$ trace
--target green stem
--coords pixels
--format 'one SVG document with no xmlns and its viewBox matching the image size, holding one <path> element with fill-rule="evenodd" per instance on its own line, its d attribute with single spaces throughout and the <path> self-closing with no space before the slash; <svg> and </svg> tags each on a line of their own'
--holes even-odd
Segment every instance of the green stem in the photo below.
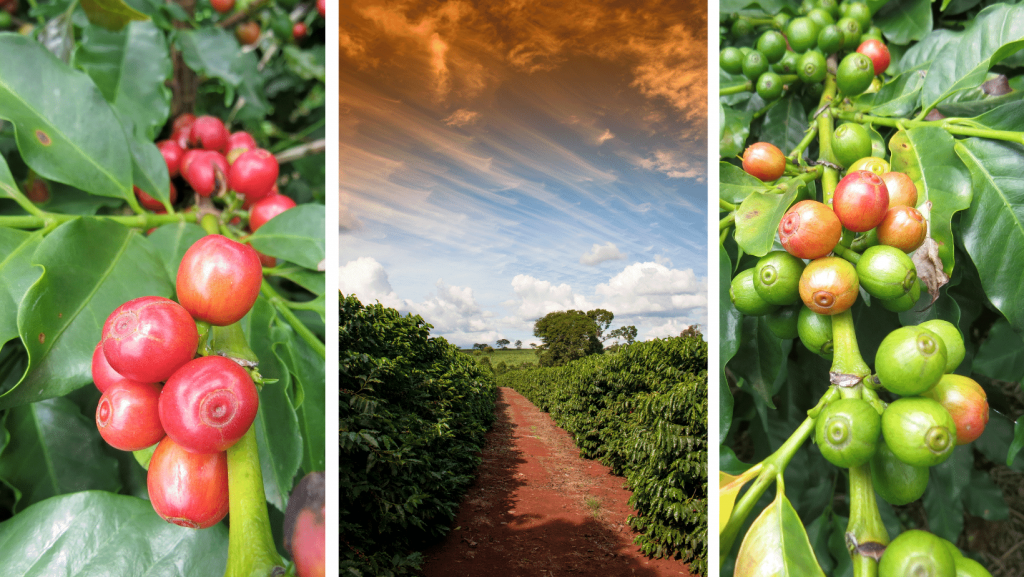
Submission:
<svg viewBox="0 0 1024 577">
<path fill-rule="evenodd" d="M 725 87 L 720 89 L 719 92 L 720 96 L 731 95 L 754 91 L 755 88 L 753 82 L 749 81 L 743 84 Z"/>
<path fill-rule="evenodd" d="M 166 224 L 182 222 L 196 222 L 196 214 L 188 213 L 162 214 L 147 213 L 130 216 L 121 216 L 99 215 L 89 217 L 102 219 L 118 223 L 128 227 L 146 229 Z M 0 216 L 0 227 L 23 229 L 34 229 L 49 226 L 62 224 L 82 217 L 81 215 L 65 214 L 46 212 L 42 212 L 40 216 L 33 216 L 24 215 L 16 216 Z"/>
<path fill-rule="evenodd" d="M 835 375 L 852 375 L 857 377 L 856 382 L 846 386 L 858 385 L 860 380 L 872 374 L 859 352 L 852 313 L 849 309 L 832 317 L 832 333 L 834 357 L 831 372 Z"/>
<path fill-rule="evenodd" d="M 861 255 L 853 250 L 840 244 L 834 248 L 835 254 L 855 265 L 859 262 Z"/>
<path fill-rule="evenodd" d="M 825 88 L 818 107 L 822 110 L 817 119 L 819 150 L 819 160 L 835 164 L 835 159 L 831 149 L 831 141 L 834 129 L 834 121 L 830 105 L 836 96 L 837 90 L 835 75 L 827 74 Z M 823 202 L 831 207 L 833 193 L 838 183 L 838 171 L 831 167 L 826 167 L 822 176 Z"/>
<path fill-rule="evenodd" d="M 731 203 L 725 200 L 720 198 L 719 201 L 721 210 L 731 211 L 735 211 L 737 209 L 737 205 Z"/>
<path fill-rule="evenodd" d="M 733 212 L 720 220 L 720 230 L 726 229 L 731 226 L 735 223 L 735 212 Z"/>
<path fill-rule="evenodd" d="M 723 246 L 728 236 L 730 229 L 728 226 L 727 228 L 723 229 L 721 229 L 720 238 L 720 245 Z"/>
<path fill-rule="evenodd" d="M 746 518 L 770 484 L 783 474 L 790 461 L 800 447 L 814 432 L 815 419 L 809 416 L 793 433 L 781 447 L 771 455 L 761 462 L 762 469 L 756 480 L 738 501 L 731 514 L 729 520 L 720 537 L 720 559 L 724 560 L 730 551 Z M 837 387 L 830 387 L 825 396 L 825 402 L 835 399 L 838 395 Z"/>
<path fill-rule="evenodd" d="M 803 154 L 808 146 L 814 141 L 819 132 L 813 129 L 809 129 L 799 144 L 792 150 L 788 156 L 789 159 L 803 165 Z"/>
<path fill-rule="evenodd" d="M 951 134 L 959 136 L 977 137 L 1014 142 L 1020 144 L 1024 144 L 1024 132 L 997 130 L 964 126 L 958 123 L 961 119 L 951 117 L 935 121 L 913 120 L 879 117 L 853 112 L 839 112 L 836 117 L 843 120 L 899 128 L 911 129 L 921 127 L 937 127 L 942 128 Z"/>
<path fill-rule="evenodd" d="M 288 306 L 288 301 L 279 295 L 268 282 L 264 279 L 261 285 L 261 293 L 268 299 L 278 312 L 289 324 L 292 328 L 322 359 L 326 359 L 326 352 L 324 343 L 296 316 Z"/>
<path fill-rule="evenodd" d="M 225 577 L 266 577 L 283 574 L 284 563 L 277 551 L 270 525 L 259 458 L 254 424 L 236 444 L 227 450 L 229 489 L 229 544 L 228 559 Z"/>
<path fill-rule="evenodd" d="M 824 170 L 824 166 L 819 165 L 807 170 L 806 172 L 787 180 L 781 180 L 771 189 L 765 191 L 766 194 L 770 193 L 783 194 L 801 186 L 808 185 L 815 180 L 822 177 Z"/>
<path fill-rule="evenodd" d="M 884 545 L 889 544 L 889 537 L 880 516 L 872 484 L 869 464 L 849 468 L 851 510 L 847 533 L 853 537 L 858 545 L 869 543 L 878 543 Z M 877 563 L 873 558 L 863 555 L 851 548 L 851 554 L 854 570 L 854 577 L 877 577 Z"/>
</svg>

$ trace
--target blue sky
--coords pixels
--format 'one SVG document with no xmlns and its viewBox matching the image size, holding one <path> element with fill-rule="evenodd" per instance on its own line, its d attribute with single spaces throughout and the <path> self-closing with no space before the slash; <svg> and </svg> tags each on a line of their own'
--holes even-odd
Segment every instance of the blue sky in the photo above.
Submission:
<svg viewBox="0 0 1024 577">
<path fill-rule="evenodd" d="M 447 2 L 413 8 L 404 3 L 364 2 L 357 8 L 342 8 L 340 96 L 340 280 L 342 292 L 423 316 L 437 334 L 464 347 L 504 338 L 531 343 L 533 321 L 554 310 L 606 308 L 616 314 L 612 327 L 636 325 L 641 340 L 677 334 L 690 324 L 707 324 L 706 20 L 656 4 L 625 9 L 597 4 L 518 1 L 510 4 Z"/>
</svg>

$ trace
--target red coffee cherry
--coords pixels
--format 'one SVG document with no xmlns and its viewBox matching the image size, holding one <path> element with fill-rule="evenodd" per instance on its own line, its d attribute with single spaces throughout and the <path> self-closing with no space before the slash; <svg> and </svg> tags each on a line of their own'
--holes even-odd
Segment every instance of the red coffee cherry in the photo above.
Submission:
<svg viewBox="0 0 1024 577">
<path fill-rule="evenodd" d="M 94 384 L 101 393 L 104 392 L 113 385 L 124 381 L 131 382 L 122 375 L 114 370 L 107 361 L 103 351 L 103 345 L 102 341 L 97 344 L 92 357 L 91 368 L 91 372 Z"/>
<path fill-rule="evenodd" d="M 197 118 L 194 114 L 188 113 L 183 113 L 174 119 L 172 126 L 172 133 L 181 130 L 190 130 Z"/>
<path fill-rule="evenodd" d="M 871 38 L 861 43 L 856 51 L 868 57 L 872 62 L 875 75 L 880 75 L 887 69 L 890 63 L 890 54 L 888 48 L 878 39 Z"/>
<path fill-rule="evenodd" d="M 245 45 L 251 45 L 256 43 L 259 39 L 261 31 L 259 23 L 253 21 L 249 21 L 238 24 L 235 31 L 236 37 L 240 44 Z"/>
<path fill-rule="evenodd" d="M 889 205 L 889 198 L 888 191 L 883 180 L 875 173 L 868 171 L 855 171 L 848 174 L 838 184 L 833 199 L 833 209 L 844 227 L 855 232 L 864 232 L 876 227 L 882 222 Z"/>
<path fill-rule="evenodd" d="M 317 471 L 307 474 L 295 487 L 286 508 L 284 526 L 284 547 L 291 555 L 295 564 L 297 577 L 323 577 L 325 573 L 326 544 L 325 533 L 325 473 Z"/>
<path fill-rule="evenodd" d="M 185 179 L 200 196 L 209 197 L 216 191 L 220 191 L 226 183 L 229 166 L 225 157 L 219 152 L 211 150 L 202 150 L 191 155 L 187 154 L 183 161 L 183 175 Z"/>
<path fill-rule="evenodd" d="M 259 148 L 253 137 L 248 132 L 242 131 L 237 131 L 229 136 L 227 148 L 229 153 L 229 160 L 233 165 L 234 159 L 230 157 L 233 152 L 235 159 L 246 151 Z"/>
<path fill-rule="evenodd" d="M 195 242 L 186 252 L 180 264 L 176 281 L 176 288 L 179 302 L 193 317 L 220 326 L 232 324 L 238 321 L 251 309 L 259 294 L 262 277 L 262 268 L 256 251 L 247 245 L 236 242 L 220 235 L 209 235 Z"/>
<path fill-rule="evenodd" d="M 285 195 L 277 194 L 266 197 L 260 200 L 253 205 L 250 211 L 249 228 L 254 232 L 266 222 L 285 211 L 295 207 L 296 203 L 289 197 Z"/>
<path fill-rule="evenodd" d="M 292 31 L 294 40 L 300 40 L 305 37 L 308 33 L 308 28 L 305 23 L 299 22 L 294 25 Z"/>
<path fill-rule="evenodd" d="M 898 248 L 904 252 L 911 253 L 922 245 L 927 236 L 928 225 L 923 216 L 916 208 L 905 206 L 895 206 L 888 210 L 882 222 L 877 226 L 878 239 L 881 244 Z"/>
<path fill-rule="evenodd" d="M 229 136 L 229 132 L 221 120 L 215 117 L 206 115 L 197 118 L 191 128 L 189 135 L 189 143 L 191 147 L 217 151 L 221 153 L 225 153 Z"/>
<path fill-rule="evenodd" d="M 918 190 L 912 179 L 906 174 L 899 172 L 886 172 L 880 176 L 885 183 L 889 194 L 889 207 L 902 206 L 916 207 L 918 199 Z"/>
<path fill-rule="evenodd" d="M 165 435 L 158 411 L 158 404 L 162 389 L 158 384 L 136 383 L 129 381 L 122 381 L 109 387 L 102 395 L 96 409 L 96 424 L 102 438 L 112 447 L 125 451 L 134 451 L 144 449 L 158 443 Z"/>
<path fill-rule="evenodd" d="M 159 415 L 168 436 L 185 449 L 194 453 L 216 453 L 225 450 L 235 444 L 248 430 L 255 418 L 259 404 L 258 391 L 245 369 L 233 361 L 221 356 L 210 356 L 194 359 L 181 368 L 168 380 L 160 397 Z"/>
<path fill-rule="evenodd" d="M 279 172 L 279 167 L 276 157 L 266 150 L 258 148 L 242 153 L 230 167 L 229 178 L 229 187 L 233 190 L 249 199 L 259 200 L 269 195 L 277 179 Z"/>
<path fill-rule="evenodd" d="M 141 206 L 151 211 L 157 211 L 166 212 L 164 205 L 158 200 L 143 191 L 136 186 L 133 186 L 133 190 Z M 177 191 L 172 180 L 169 184 L 169 200 L 172 205 L 177 201 Z"/>
<path fill-rule="evenodd" d="M 147 476 L 147 485 L 150 499 L 155 511 L 166 521 L 180 526 L 199 529 L 211 527 L 223 519 L 229 511 L 227 462 L 226 453 L 204 454 L 190 453 L 178 445 L 170 437 L 164 437 L 152 455 Z"/>
<path fill-rule="evenodd" d="M 982 387 L 974 380 L 964 376 L 953 374 L 945 374 L 936 385 L 921 395 L 939 402 L 949 413 L 955 422 L 957 435 L 957 445 L 967 444 L 977 439 L 983 433 L 989 419 L 989 406 L 987 402 L 987 395 Z"/>
<path fill-rule="evenodd" d="M 230 11 L 234 8 L 235 0 L 211 0 L 210 3 L 214 10 L 220 13 L 225 13 Z"/>
<path fill-rule="evenodd" d="M 786 213 L 780 222 L 778 231 L 781 243 L 787 252 L 801 259 L 816 259 L 828 255 L 839 242 L 842 232 L 842 225 L 833 210 L 822 203 L 812 200 L 804 200 L 793 205 Z"/>
<path fill-rule="evenodd" d="M 777 180 L 784 172 L 786 164 L 785 156 L 779 148 L 767 142 L 758 142 L 748 147 L 744 152 L 742 166 L 747 173 L 765 182 Z"/>
<path fill-rule="evenodd" d="M 179 175 L 182 156 L 185 152 L 178 142 L 169 139 L 157 142 L 156 144 L 162 155 L 167 166 L 169 175 L 173 178 Z"/>
<path fill-rule="evenodd" d="M 319 14 L 323 17 L 325 17 L 326 5 L 326 0 L 317 0 L 317 7 Z"/>
<path fill-rule="evenodd" d="M 199 335 L 194 320 L 184 308 L 170 299 L 153 296 L 146 296 L 129 301 L 114 310 L 104 324 L 102 342 L 104 355 L 112 368 L 127 379 L 145 383 L 163 382 L 195 355 L 198 347 Z"/>
<path fill-rule="evenodd" d="M 859 280 L 854 266 L 842 258 L 836 257 L 828 257 L 812 261 L 805 268 L 800 278 L 799 289 L 801 299 L 808 308 L 821 315 L 834 315 L 848 310 L 856 300 L 859 293 Z"/>
</svg>

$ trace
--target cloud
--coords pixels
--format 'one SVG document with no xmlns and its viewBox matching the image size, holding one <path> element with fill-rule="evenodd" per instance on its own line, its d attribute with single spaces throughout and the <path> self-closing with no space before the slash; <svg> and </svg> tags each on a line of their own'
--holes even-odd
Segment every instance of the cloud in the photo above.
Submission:
<svg viewBox="0 0 1024 577">
<path fill-rule="evenodd" d="M 612 139 L 616 136 L 607 128 L 601 135 L 597 137 L 596 142 L 597 145 L 601 145 L 608 140 Z"/>
<path fill-rule="evenodd" d="M 668 319 L 664 323 L 645 330 L 643 334 L 637 336 L 642 340 L 650 340 L 656 338 L 676 337 L 680 335 L 684 330 L 692 325 L 678 319 Z"/>
<path fill-rule="evenodd" d="M 675 316 L 688 315 L 706 308 L 708 303 L 706 279 L 699 279 L 692 269 L 681 270 L 669 268 L 661 264 L 649 262 L 631 264 L 607 282 L 597 285 L 594 292 L 605 299 L 601 305 L 619 315 L 640 315 Z"/>
<path fill-rule="evenodd" d="M 504 304 L 514 310 L 514 319 L 505 319 L 505 322 L 515 324 L 527 323 L 530 327 L 535 320 L 551 312 L 565 310 L 589 310 L 594 308 L 585 297 L 574 293 L 571 286 L 565 283 L 557 285 L 525 274 L 518 274 L 513 279 L 511 285 L 516 296 L 514 300 L 509 301 Z"/>
<path fill-rule="evenodd" d="M 589 266 L 594 266 L 602 262 L 610 260 L 622 260 L 626 259 L 626 255 L 619 251 L 620 250 L 610 241 L 604 245 L 594 244 L 590 251 L 581 256 L 579 263 Z"/>
<path fill-rule="evenodd" d="M 659 150 L 654 153 L 653 158 L 642 158 L 637 160 L 637 164 L 645 169 L 661 172 L 670 178 L 693 178 L 700 182 L 705 182 L 705 175 L 706 171 L 705 158 L 690 158 L 679 152 Z"/>
<path fill-rule="evenodd" d="M 465 109 L 459 109 L 443 120 L 447 126 L 456 126 L 460 127 L 473 124 L 479 119 L 481 113 Z"/>
<path fill-rule="evenodd" d="M 342 265 L 339 269 L 339 287 L 341 294 L 346 295 L 355 294 L 363 304 L 370 304 L 378 301 L 385 306 L 393 308 L 400 308 L 404 304 L 391 287 L 387 274 L 383 266 L 371 257 L 361 257 Z"/>
</svg>

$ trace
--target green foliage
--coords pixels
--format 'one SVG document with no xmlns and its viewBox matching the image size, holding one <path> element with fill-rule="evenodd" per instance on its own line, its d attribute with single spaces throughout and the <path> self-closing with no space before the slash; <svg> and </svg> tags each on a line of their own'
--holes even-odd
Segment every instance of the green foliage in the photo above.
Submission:
<svg viewBox="0 0 1024 577">
<path fill-rule="evenodd" d="M 589 355 L 599 353 L 603 350 L 600 338 L 603 330 L 611 321 L 611 312 L 599 309 L 587 312 L 574 310 L 551 312 L 535 322 L 533 334 L 543 340 L 540 366 L 558 366 Z"/>
<path fill-rule="evenodd" d="M 352 295 L 340 301 L 340 501 L 341 569 L 353 575 L 378 576 L 408 574 L 418 566 L 420 557 L 416 550 L 447 533 L 461 497 L 473 479 L 486 431 L 492 422 L 497 391 L 491 374 L 442 338 L 430 337 L 430 326 L 417 316 L 405 316 L 380 304 L 364 306 Z"/>
<path fill-rule="evenodd" d="M 612 355 L 594 355 L 560 366 L 508 372 L 499 377 L 499 385 L 516 389 L 542 410 L 549 412 L 558 425 L 571 434 L 583 457 L 594 458 L 611 467 L 614 473 L 625 476 L 633 494 L 629 503 L 638 512 L 627 521 L 641 533 L 635 540 L 645 554 L 656 557 L 680 557 L 689 562 L 692 570 L 703 575 L 707 568 L 707 344 L 699 336 L 672 338 L 633 344 Z"/>
</svg>

